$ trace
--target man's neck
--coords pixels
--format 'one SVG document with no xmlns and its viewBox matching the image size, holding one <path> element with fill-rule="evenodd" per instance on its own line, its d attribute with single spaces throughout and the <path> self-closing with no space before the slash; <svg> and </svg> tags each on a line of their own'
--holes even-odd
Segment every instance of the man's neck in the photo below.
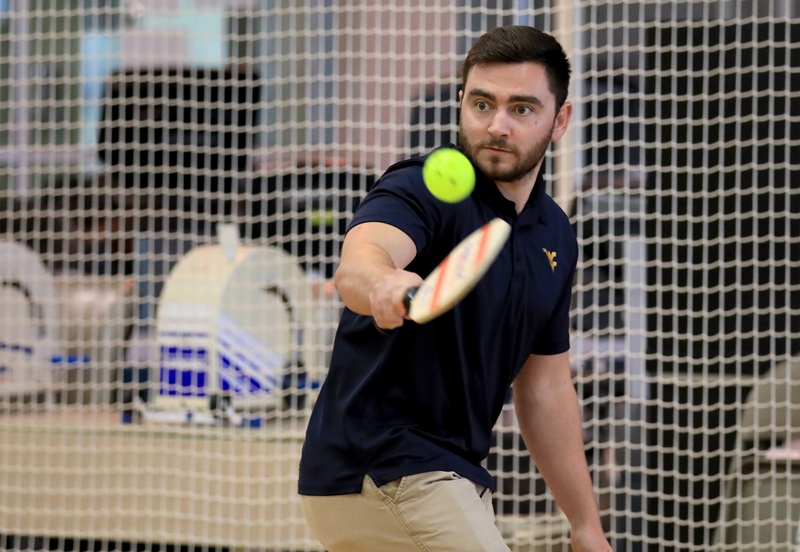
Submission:
<svg viewBox="0 0 800 552">
<path fill-rule="evenodd" d="M 537 167 L 519 180 L 511 182 L 502 182 L 496 181 L 495 183 L 503 196 L 515 204 L 516 213 L 519 214 L 527 203 L 534 188 L 541 166 L 541 161 Z"/>
</svg>

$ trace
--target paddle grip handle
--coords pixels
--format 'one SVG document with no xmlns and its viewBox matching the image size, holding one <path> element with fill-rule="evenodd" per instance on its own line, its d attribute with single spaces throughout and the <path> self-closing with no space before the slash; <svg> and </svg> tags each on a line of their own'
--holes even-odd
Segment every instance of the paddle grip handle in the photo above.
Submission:
<svg viewBox="0 0 800 552">
<path fill-rule="evenodd" d="M 407 289 L 406 293 L 403 299 L 403 304 L 406 310 L 406 313 L 408 313 L 410 309 L 411 303 L 413 299 L 419 288 L 419 286 L 414 286 Z"/>
</svg>

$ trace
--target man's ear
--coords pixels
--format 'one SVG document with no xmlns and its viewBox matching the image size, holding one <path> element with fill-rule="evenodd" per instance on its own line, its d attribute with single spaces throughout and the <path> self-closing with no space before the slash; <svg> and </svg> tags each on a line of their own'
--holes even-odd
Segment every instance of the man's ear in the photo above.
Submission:
<svg viewBox="0 0 800 552">
<path fill-rule="evenodd" d="M 570 101 L 566 101 L 561 107 L 556 117 L 551 140 L 553 142 L 560 140 L 566 131 L 573 112 L 573 106 Z"/>
</svg>

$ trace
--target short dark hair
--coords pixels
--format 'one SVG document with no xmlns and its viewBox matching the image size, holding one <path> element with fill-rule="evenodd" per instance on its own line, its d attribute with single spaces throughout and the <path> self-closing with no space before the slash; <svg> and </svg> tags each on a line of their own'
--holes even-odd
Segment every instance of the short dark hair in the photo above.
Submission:
<svg viewBox="0 0 800 552">
<path fill-rule="evenodd" d="M 556 100 L 556 113 L 567 99 L 571 70 L 570 63 L 565 52 L 559 42 L 551 35 L 530 26 L 510 25 L 495 28 L 480 36 L 470 49 L 462 65 L 462 83 L 465 87 L 469 72 L 473 66 L 485 64 L 509 64 L 531 62 L 538 63 L 544 66 L 549 82 L 550 88 Z"/>
</svg>

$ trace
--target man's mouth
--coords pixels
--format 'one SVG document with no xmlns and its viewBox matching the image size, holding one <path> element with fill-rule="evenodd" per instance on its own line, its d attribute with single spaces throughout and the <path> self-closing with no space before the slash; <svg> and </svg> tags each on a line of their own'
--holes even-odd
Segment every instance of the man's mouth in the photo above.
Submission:
<svg viewBox="0 0 800 552">
<path fill-rule="evenodd" d="M 496 146 L 485 146 L 484 149 L 491 152 L 498 153 L 513 153 L 511 150 L 504 148 Z"/>
</svg>

